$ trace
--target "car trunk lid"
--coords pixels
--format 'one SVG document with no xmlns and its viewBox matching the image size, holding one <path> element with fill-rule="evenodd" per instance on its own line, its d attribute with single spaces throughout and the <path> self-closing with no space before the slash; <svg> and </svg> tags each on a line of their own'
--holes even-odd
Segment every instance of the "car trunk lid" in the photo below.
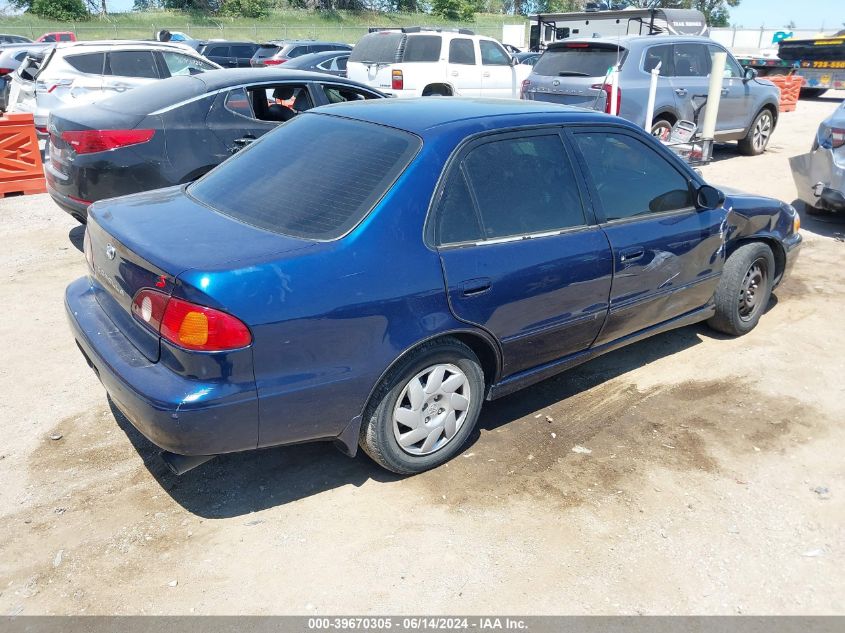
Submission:
<svg viewBox="0 0 845 633">
<path fill-rule="evenodd" d="M 132 314 L 132 299 L 141 288 L 153 288 L 170 296 L 179 285 L 178 276 L 191 269 L 215 270 L 237 261 L 263 258 L 313 246 L 313 242 L 272 233 L 237 221 L 214 211 L 187 196 L 180 186 L 106 201 L 91 206 L 88 215 L 88 235 L 93 284 L 98 302 L 114 323 L 151 362 L 159 361 L 160 337 L 138 321 Z"/>
</svg>

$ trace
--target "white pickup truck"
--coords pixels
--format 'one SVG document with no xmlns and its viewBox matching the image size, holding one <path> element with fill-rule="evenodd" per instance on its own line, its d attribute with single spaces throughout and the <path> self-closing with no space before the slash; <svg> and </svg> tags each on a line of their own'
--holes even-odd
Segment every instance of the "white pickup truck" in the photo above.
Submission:
<svg viewBox="0 0 845 633">
<path fill-rule="evenodd" d="M 415 27 L 398 30 L 375 31 L 363 37 L 355 46 L 347 64 L 347 77 L 397 97 L 451 96 L 518 98 L 518 75 L 513 58 L 500 43 L 491 38 L 477 35 L 465 29 L 449 30 L 430 30 Z"/>
</svg>

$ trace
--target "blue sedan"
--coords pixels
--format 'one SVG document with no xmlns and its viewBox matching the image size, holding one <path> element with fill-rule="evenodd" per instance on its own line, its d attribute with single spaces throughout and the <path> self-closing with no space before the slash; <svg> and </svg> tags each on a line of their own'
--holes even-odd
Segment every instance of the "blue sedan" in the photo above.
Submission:
<svg viewBox="0 0 845 633">
<path fill-rule="evenodd" d="M 158 447 L 178 474 L 218 454 L 309 441 L 331 440 L 352 457 L 360 446 L 381 466 L 410 475 L 442 464 L 460 451 L 479 419 L 483 402 L 511 393 L 606 352 L 663 331 L 705 320 L 718 331 L 740 336 L 755 327 L 774 289 L 793 265 L 801 242 L 798 215 L 790 205 L 768 198 L 716 190 L 642 130 L 616 117 L 552 104 L 498 100 L 425 99 L 376 101 L 325 106 L 298 116 L 192 184 L 95 203 L 90 209 L 84 244 L 89 274 L 67 287 L 66 305 L 76 342 L 121 412 Z"/>
</svg>

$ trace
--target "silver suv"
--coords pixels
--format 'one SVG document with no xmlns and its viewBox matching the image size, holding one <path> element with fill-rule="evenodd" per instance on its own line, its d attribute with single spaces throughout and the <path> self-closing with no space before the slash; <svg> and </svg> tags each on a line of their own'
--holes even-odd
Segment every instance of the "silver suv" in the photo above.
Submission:
<svg viewBox="0 0 845 633">
<path fill-rule="evenodd" d="M 118 41 L 120 42 L 78 42 L 59 45 L 38 55 L 30 55 L 12 76 L 8 105 L 9 112 L 33 112 L 36 128 L 41 136 L 46 135 L 47 120 L 50 112 L 58 107 L 93 103 L 114 94 L 170 76 L 196 74 L 221 67 L 203 58 L 189 47 L 175 43 Z"/>
<path fill-rule="evenodd" d="M 726 64 L 716 127 L 716 141 L 739 141 L 739 150 L 748 155 L 760 154 L 765 150 L 778 118 L 779 91 L 771 82 L 757 78 L 754 71 L 744 71 L 730 53 L 713 40 L 701 37 L 657 36 L 629 36 L 617 38 L 569 39 L 551 43 L 522 85 L 521 94 L 523 99 L 569 104 L 609 112 L 611 88 L 607 76 L 610 67 L 620 63 L 617 111 L 619 115 L 641 126 L 645 124 L 651 70 L 661 64 L 651 133 L 661 138 L 667 138 L 674 123 L 681 119 L 700 123 L 708 89 L 712 52 L 723 51 L 727 53 Z"/>
</svg>

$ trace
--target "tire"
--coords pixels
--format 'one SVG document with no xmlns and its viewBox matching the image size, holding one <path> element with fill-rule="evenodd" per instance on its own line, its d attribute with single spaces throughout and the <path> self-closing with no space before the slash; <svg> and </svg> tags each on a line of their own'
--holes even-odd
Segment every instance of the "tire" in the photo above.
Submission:
<svg viewBox="0 0 845 633">
<path fill-rule="evenodd" d="M 765 151 L 774 128 L 774 116 L 769 108 L 763 108 L 757 115 L 749 128 L 745 137 L 738 142 L 738 146 L 741 153 L 745 155 L 752 156 L 761 154 Z"/>
<path fill-rule="evenodd" d="M 659 117 L 652 121 L 651 134 L 662 141 L 668 140 L 672 130 L 672 124 L 667 118 Z"/>
<path fill-rule="evenodd" d="M 727 260 L 714 296 L 716 312 L 707 322 L 711 328 L 729 335 L 739 336 L 748 333 L 756 326 L 770 299 L 775 268 L 774 256 L 769 246 L 761 242 L 752 242 L 737 249 Z"/>
<path fill-rule="evenodd" d="M 484 375 L 475 353 L 461 342 L 450 337 L 424 344 L 391 369 L 377 388 L 365 413 L 359 442 L 364 451 L 376 462 L 387 470 L 403 475 L 419 473 L 441 465 L 459 453 L 477 423 L 485 393 Z M 450 436 L 450 417 L 453 421 Z"/>
</svg>

